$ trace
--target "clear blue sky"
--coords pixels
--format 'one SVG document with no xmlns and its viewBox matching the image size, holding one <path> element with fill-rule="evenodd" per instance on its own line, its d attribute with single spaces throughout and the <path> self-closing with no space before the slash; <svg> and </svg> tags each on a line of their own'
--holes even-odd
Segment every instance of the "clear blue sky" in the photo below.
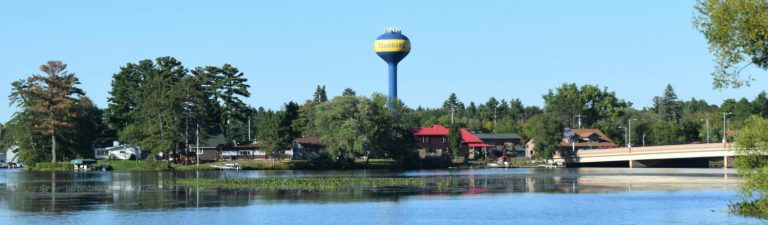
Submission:
<svg viewBox="0 0 768 225">
<path fill-rule="evenodd" d="M 189 67 L 231 63 L 246 74 L 253 95 L 246 103 L 278 110 L 287 101 L 301 102 L 310 97 L 318 84 L 326 85 L 329 96 L 337 95 L 348 86 L 363 95 L 387 91 L 387 66 L 372 50 L 373 42 L 386 26 L 398 25 L 412 41 L 412 52 L 399 66 L 399 97 L 410 106 L 438 107 L 452 91 L 463 101 L 485 102 L 490 96 L 503 99 L 520 98 L 525 105 L 543 105 L 541 95 L 565 82 L 606 86 L 620 97 L 635 103 L 636 108 L 651 106 L 651 97 L 662 94 L 665 84 L 671 83 L 681 99 L 700 98 L 719 105 L 726 98 L 754 98 L 768 83 L 766 72 L 755 70 L 749 72 L 758 79 L 751 88 L 712 90 L 710 73 L 714 65 L 704 38 L 692 25 L 694 0 L 675 1 L 473 1 L 469 4 L 451 4 L 445 1 L 92 1 L 32 1 L 5 2 L 0 9 L 0 59 L 0 121 L 7 121 L 16 109 L 7 106 L 11 82 L 38 72 L 38 66 L 48 60 L 62 60 L 81 78 L 81 86 L 99 107 L 105 107 L 112 77 L 125 63 L 163 56 L 174 56 Z"/>
</svg>

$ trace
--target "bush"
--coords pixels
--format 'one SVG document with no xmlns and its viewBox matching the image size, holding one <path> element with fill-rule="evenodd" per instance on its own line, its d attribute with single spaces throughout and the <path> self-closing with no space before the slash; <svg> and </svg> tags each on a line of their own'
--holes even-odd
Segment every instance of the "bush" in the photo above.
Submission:
<svg viewBox="0 0 768 225">
<path fill-rule="evenodd" d="M 733 204 L 729 206 L 731 212 L 747 216 L 752 216 L 765 219 L 768 218 L 768 203 L 768 199 L 763 198 L 753 201 L 746 201 Z"/>
<path fill-rule="evenodd" d="M 74 170 L 74 165 L 68 162 L 60 162 L 56 163 L 46 162 L 40 162 L 35 164 L 35 166 L 30 170 L 37 171 L 70 171 Z"/>
<path fill-rule="evenodd" d="M 150 171 L 162 171 L 171 170 L 173 169 L 169 161 L 155 161 L 147 160 L 144 165 L 144 169 Z"/>
</svg>

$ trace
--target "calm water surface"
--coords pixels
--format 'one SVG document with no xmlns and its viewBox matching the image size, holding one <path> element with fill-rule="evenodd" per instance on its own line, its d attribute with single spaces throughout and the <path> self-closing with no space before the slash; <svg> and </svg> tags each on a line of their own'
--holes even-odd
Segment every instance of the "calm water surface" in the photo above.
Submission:
<svg viewBox="0 0 768 225">
<path fill-rule="evenodd" d="M 216 171 L 194 172 L 97 172 L 77 173 L 23 172 L 16 170 L 0 170 L 0 224 L 314 224 L 611 224 L 764 224 L 765 221 L 733 215 L 727 212 L 727 204 L 737 200 L 735 191 L 740 181 L 732 171 L 725 172 L 721 169 L 653 169 L 583 168 L 579 169 L 494 169 L 398 171 Z M 204 189 L 175 185 L 176 179 L 209 178 L 309 177 L 422 177 L 431 182 L 450 181 L 448 186 L 415 188 L 356 188 L 334 192 L 314 192 L 295 190 L 260 191 L 252 190 Z"/>
</svg>

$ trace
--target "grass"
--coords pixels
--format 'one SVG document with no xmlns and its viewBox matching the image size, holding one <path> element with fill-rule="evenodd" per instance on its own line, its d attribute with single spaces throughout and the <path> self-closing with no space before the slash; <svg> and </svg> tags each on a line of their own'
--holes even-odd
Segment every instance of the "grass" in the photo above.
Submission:
<svg viewBox="0 0 768 225">
<path fill-rule="evenodd" d="M 389 187 L 421 187 L 427 184 L 426 180 L 422 178 L 352 178 L 330 177 L 307 177 L 305 178 L 247 178 L 225 179 L 182 179 L 176 181 L 178 185 L 191 186 L 202 188 L 218 188 L 241 189 L 272 190 L 291 189 L 295 189 L 315 191 L 326 191 L 343 190 L 349 188 L 366 188 Z"/>
<path fill-rule="evenodd" d="M 174 167 L 173 167 L 175 171 L 198 171 L 213 170 L 217 170 L 218 168 L 208 165 L 202 164 L 198 166 L 196 165 L 178 165 Z"/>
<path fill-rule="evenodd" d="M 137 161 L 135 160 L 110 160 L 108 161 L 99 161 L 96 165 L 96 166 L 105 165 L 111 165 L 114 171 L 119 171 L 131 170 L 138 171 L 145 170 L 146 165 L 146 161 L 142 160 Z"/>
<path fill-rule="evenodd" d="M 68 162 L 59 162 L 55 163 L 47 162 L 40 162 L 35 164 L 35 166 L 31 168 L 31 171 L 70 171 L 74 170 L 74 168 L 72 164 Z"/>
</svg>

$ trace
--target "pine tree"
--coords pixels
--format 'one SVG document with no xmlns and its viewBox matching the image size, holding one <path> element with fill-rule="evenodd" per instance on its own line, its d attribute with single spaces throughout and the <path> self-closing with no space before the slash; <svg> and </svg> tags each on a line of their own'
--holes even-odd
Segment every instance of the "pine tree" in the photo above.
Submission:
<svg viewBox="0 0 768 225">
<path fill-rule="evenodd" d="M 326 93 L 325 87 L 324 85 L 322 86 L 318 85 L 313 96 L 313 102 L 318 103 L 327 102 L 328 100 Z"/>
<path fill-rule="evenodd" d="M 46 74 L 45 76 L 36 74 L 31 76 L 25 80 L 20 80 L 12 83 L 13 91 L 10 97 L 12 103 L 16 103 L 18 106 L 30 111 L 28 115 L 32 121 L 35 121 L 33 129 L 42 134 L 50 136 L 51 140 L 51 160 L 54 164 L 57 160 L 57 130 L 73 128 L 74 124 L 73 118 L 78 116 L 78 112 L 74 106 L 85 93 L 75 85 L 80 84 L 78 78 L 72 73 L 66 71 L 67 65 L 59 61 L 48 61 L 47 63 L 40 66 L 40 70 Z"/>
<path fill-rule="evenodd" d="M 349 88 L 345 88 L 342 93 L 342 96 L 356 96 L 356 92 L 353 89 Z"/>
<path fill-rule="evenodd" d="M 680 103 L 674 90 L 670 84 L 668 84 L 665 89 L 663 96 L 659 97 L 659 96 L 654 97 L 653 101 L 654 105 L 654 111 L 664 120 L 678 122 L 680 122 L 681 117 L 682 113 L 682 108 L 680 107 Z"/>
</svg>

